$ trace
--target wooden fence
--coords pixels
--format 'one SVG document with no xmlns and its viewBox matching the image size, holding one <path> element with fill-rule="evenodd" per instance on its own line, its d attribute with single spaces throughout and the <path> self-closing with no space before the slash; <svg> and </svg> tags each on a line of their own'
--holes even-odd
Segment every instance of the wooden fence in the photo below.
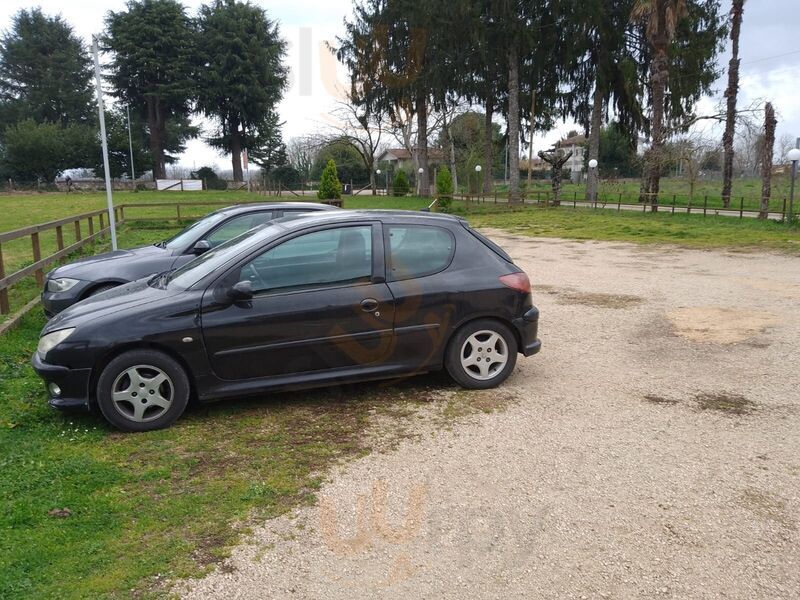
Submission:
<svg viewBox="0 0 800 600">
<path fill-rule="evenodd" d="M 0 233 L 0 315 L 5 315 L 11 312 L 9 293 L 10 288 L 24 278 L 34 275 L 38 286 L 43 287 L 45 269 L 70 254 L 106 235 L 111 231 L 107 223 L 108 211 L 103 209 L 71 216 L 50 222 L 33 225 L 11 231 Z M 219 201 L 175 202 L 121 204 L 114 208 L 115 218 L 118 225 L 123 225 L 126 221 L 141 222 L 167 222 L 174 221 L 179 224 L 185 220 L 196 220 L 206 215 L 209 207 L 221 207 L 232 206 L 231 202 Z M 14 272 L 7 275 L 3 250 L 3 244 L 30 237 L 32 263 Z M 48 256 L 42 256 L 42 234 L 51 231 L 55 232 L 56 251 Z M 0 326 L 0 333 L 12 326 L 16 320 L 37 302 L 37 297 L 11 318 Z M 136 211 L 146 209 L 151 212 L 155 208 L 163 208 L 165 214 L 160 216 L 137 216 Z M 73 228 L 75 241 L 67 245 L 65 241 L 64 228 Z M 235 203 L 240 204 L 260 203 L 256 200 Z M 341 206 L 341 201 L 326 201 L 331 204 Z M 191 208 L 204 207 L 205 211 L 192 211 Z"/>
</svg>

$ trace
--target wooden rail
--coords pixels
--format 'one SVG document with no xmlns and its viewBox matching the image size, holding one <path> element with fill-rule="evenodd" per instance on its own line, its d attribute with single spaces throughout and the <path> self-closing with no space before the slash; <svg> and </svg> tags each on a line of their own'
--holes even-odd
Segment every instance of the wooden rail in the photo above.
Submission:
<svg viewBox="0 0 800 600">
<path fill-rule="evenodd" d="M 6 232 L 0 232 L 0 315 L 10 314 L 9 289 L 21 280 L 32 275 L 36 278 L 37 285 L 43 288 L 45 269 L 72 253 L 108 234 L 111 228 L 106 223 L 108 214 L 106 209 L 102 209 L 71 216 Z M 181 210 L 190 207 L 223 207 L 241 204 L 253 204 L 264 203 L 258 200 L 232 203 L 221 201 L 138 203 L 123 204 L 115 207 L 115 219 L 119 226 L 127 221 L 169 221 L 196 220 L 206 215 L 208 211 L 196 211 L 201 214 L 187 214 Z M 7 275 L 2 245 L 26 237 L 30 238 L 32 263 Z M 169 207 L 175 209 L 175 216 L 147 217 L 130 216 L 132 211 L 144 208 L 151 209 L 155 207 Z M 42 256 L 42 234 L 55 230 L 56 251 L 48 256 Z M 66 246 L 64 232 L 64 227 L 73 227 L 75 241 Z M 11 319 L 15 320 L 30 308 L 30 304 Z M 334 200 L 327 202 L 341 207 L 341 201 Z M 8 328 L 8 320 L 0 328 L 0 333 Z"/>
</svg>

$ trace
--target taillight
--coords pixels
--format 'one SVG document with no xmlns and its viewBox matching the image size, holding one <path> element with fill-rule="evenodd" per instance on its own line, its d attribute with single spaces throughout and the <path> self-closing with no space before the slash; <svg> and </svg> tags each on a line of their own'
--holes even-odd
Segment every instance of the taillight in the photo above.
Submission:
<svg viewBox="0 0 800 600">
<path fill-rule="evenodd" d="M 522 293 L 529 293 L 531 290 L 531 285 L 528 276 L 523 272 L 514 273 L 505 275 L 499 277 L 500 282 L 504 285 L 510 288 L 518 291 Z"/>
</svg>

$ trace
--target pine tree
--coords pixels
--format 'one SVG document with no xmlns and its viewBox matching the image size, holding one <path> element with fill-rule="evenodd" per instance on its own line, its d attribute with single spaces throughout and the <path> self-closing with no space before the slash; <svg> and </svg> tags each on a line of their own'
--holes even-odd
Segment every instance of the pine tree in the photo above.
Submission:
<svg viewBox="0 0 800 600">
<path fill-rule="evenodd" d="M 189 125 L 191 101 L 195 93 L 195 42 L 196 38 L 192 23 L 183 5 L 176 0 L 129 0 L 125 11 L 107 13 L 106 22 L 105 49 L 112 52 L 110 80 L 115 96 L 132 108 L 147 124 L 153 173 L 156 178 L 165 178 L 166 163 L 171 162 L 170 153 L 182 151 L 186 139 L 195 136 L 196 130 Z"/>
<path fill-rule="evenodd" d="M 93 74 L 87 50 L 71 28 L 60 16 L 50 18 L 38 8 L 18 11 L 12 19 L 11 29 L 0 38 L 0 123 L 8 124 L 25 119 L 32 119 L 38 123 L 49 122 L 65 126 L 71 124 L 90 124 L 95 127 L 96 115 L 93 111 Z"/>
<path fill-rule="evenodd" d="M 334 160 L 329 160 L 321 175 L 320 186 L 318 192 L 318 198 L 324 200 L 337 199 L 341 198 L 342 186 L 338 178 L 336 166 Z"/>
<path fill-rule="evenodd" d="M 286 45 L 280 36 L 277 24 L 269 19 L 265 11 L 258 6 L 234 0 L 215 0 L 212 4 L 203 6 L 198 19 L 200 60 L 203 66 L 198 73 L 198 107 L 202 113 L 214 120 L 218 125 L 216 134 L 207 140 L 210 144 L 231 153 L 234 181 L 243 181 L 241 154 L 246 147 L 253 154 L 260 153 L 262 144 L 268 144 L 271 150 L 275 149 L 274 135 L 280 137 L 279 126 L 275 117 L 277 105 L 287 85 L 288 70 L 282 63 L 286 54 Z"/>
<path fill-rule="evenodd" d="M 405 196 L 410 192 L 410 183 L 407 175 L 403 169 L 398 169 L 393 180 L 393 187 L 392 191 L 394 196 L 400 197 Z"/>
</svg>

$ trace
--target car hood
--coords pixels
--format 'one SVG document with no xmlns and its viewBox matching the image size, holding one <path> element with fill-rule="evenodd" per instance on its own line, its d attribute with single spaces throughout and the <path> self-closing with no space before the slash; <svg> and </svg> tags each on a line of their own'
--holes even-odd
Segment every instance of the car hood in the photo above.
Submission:
<svg viewBox="0 0 800 600">
<path fill-rule="evenodd" d="M 167 299 L 182 293 L 182 290 L 173 290 L 150 287 L 147 282 L 150 278 L 144 278 L 111 289 L 88 298 L 75 304 L 58 314 L 49 321 L 43 330 L 43 334 L 55 330 L 78 326 L 88 321 L 94 321 L 109 315 L 155 303 L 161 304 Z"/>
<path fill-rule="evenodd" d="M 88 279 L 93 280 L 98 268 L 107 269 L 116 269 L 126 263 L 140 260 L 144 258 L 164 256 L 168 256 L 172 251 L 152 245 L 126 250 L 117 250 L 83 258 L 55 269 L 48 274 L 49 278 L 58 277 L 70 277 L 80 279 L 87 276 Z"/>
</svg>

